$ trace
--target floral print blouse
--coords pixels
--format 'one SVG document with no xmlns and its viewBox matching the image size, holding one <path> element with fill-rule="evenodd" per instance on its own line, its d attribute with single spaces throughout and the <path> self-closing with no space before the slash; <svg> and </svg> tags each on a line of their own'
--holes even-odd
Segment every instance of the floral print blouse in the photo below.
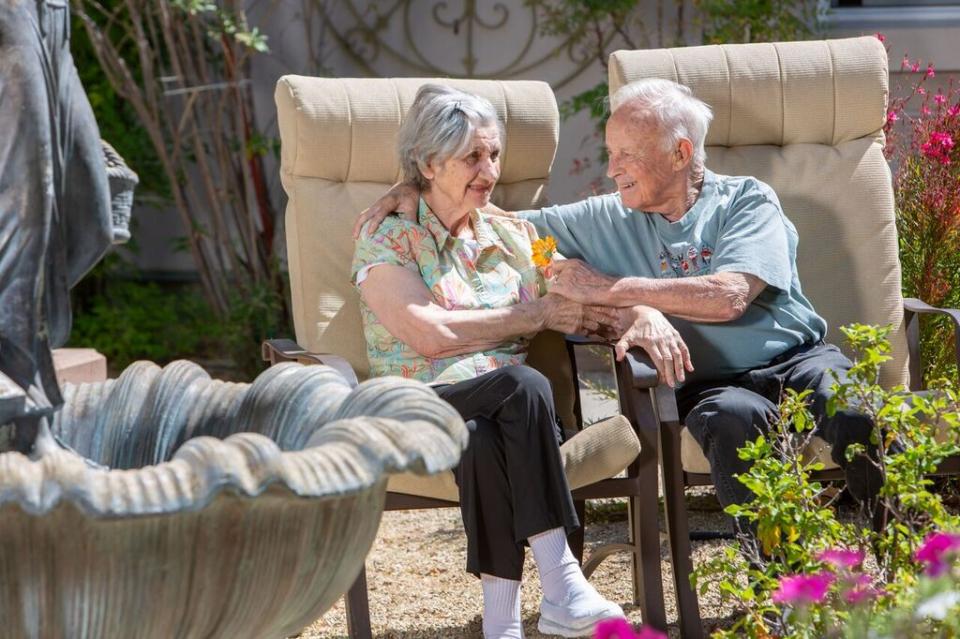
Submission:
<svg viewBox="0 0 960 639">
<path fill-rule="evenodd" d="M 351 276 L 357 288 L 370 267 L 381 264 L 399 265 L 419 274 L 432 294 L 437 304 L 448 310 L 488 309 L 505 307 L 534 300 L 545 294 L 546 286 L 541 273 L 533 263 L 531 245 L 538 237 L 532 224 L 519 219 L 485 215 L 476 210 L 470 214 L 476 240 L 466 240 L 452 236 L 421 198 L 417 225 L 396 216 L 388 216 L 372 236 L 364 229 L 355 247 Z M 470 379 L 503 366 L 524 364 L 530 335 L 502 343 L 495 349 L 443 358 L 432 358 L 421 355 L 389 332 L 361 299 L 361 313 L 372 376 L 396 375 L 429 383 L 453 383 Z"/>
</svg>

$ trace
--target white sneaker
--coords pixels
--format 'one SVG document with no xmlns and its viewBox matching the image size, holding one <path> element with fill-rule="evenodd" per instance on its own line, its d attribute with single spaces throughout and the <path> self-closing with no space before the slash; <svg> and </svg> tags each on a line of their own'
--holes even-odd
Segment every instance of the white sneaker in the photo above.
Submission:
<svg viewBox="0 0 960 639">
<path fill-rule="evenodd" d="M 588 605 L 577 605 L 577 596 L 562 606 L 554 604 L 544 598 L 541 603 L 541 615 L 537 625 L 540 633 L 550 635 L 558 635 L 564 637 L 589 637 L 593 635 L 596 626 L 601 622 L 608 619 L 625 618 L 624 612 L 620 606 L 610 601 L 603 599 L 599 602 L 592 602 Z"/>
</svg>

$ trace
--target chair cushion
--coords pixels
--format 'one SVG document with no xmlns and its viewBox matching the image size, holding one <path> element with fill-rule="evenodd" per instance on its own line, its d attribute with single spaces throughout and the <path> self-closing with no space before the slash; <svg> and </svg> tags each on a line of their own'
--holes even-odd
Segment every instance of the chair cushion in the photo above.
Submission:
<svg viewBox="0 0 960 639">
<path fill-rule="evenodd" d="M 616 475 L 622 471 L 636 458 L 640 451 L 640 442 L 628 420 L 620 414 L 586 427 L 568 440 L 560 448 L 561 454 L 569 486 L 573 490 Z M 387 491 L 458 502 L 458 489 L 451 470 L 432 476 L 424 476 L 408 473 L 391 476 Z"/>
<path fill-rule="evenodd" d="M 710 474 L 710 465 L 701 448 L 687 428 L 683 428 L 681 432 L 681 455 L 683 470 L 689 473 Z M 818 437 L 814 437 L 805 451 L 804 461 L 818 461 L 824 464 L 824 470 L 839 468 L 831 458 L 831 448 L 825 441 Z"/>
</svg>

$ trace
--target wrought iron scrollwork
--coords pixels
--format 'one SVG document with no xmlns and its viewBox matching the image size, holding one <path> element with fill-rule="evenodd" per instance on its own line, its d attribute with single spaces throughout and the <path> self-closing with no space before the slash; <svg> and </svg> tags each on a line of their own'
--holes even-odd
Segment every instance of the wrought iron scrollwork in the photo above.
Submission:
<svg viewBox="0 0 960 639">
<path fill-rule="evenodd" d="M 581 51 L 571 39 L 557 40 L 546 50 L 535 46 L 540 27 L 536 7 L 524 4 L 514 8 L 500 1 L 494 3 L 465 0 L 459 3 L 448 0 L 371 0 L 365 7 L 354 2 L 334 4 L 338 9 L 322 8 L 325 24 L 338 45 L 365 74 L 372 76 L 384 75 L 377 70 L 388 63 L 399 64 L 413 75 L 461 77 L 483 79 L 508 79 L 520 77 L 552 60 L 564 59 L 568 61 L 563 76 L 550 82 L 554 89 L 559 89 L 588 68 L 594 59 Z M 484 36 L 518 23 L 518 15 L 528 27 L 516 41 L 516 50 L 510 52 L 505 63 L 483 70 L 478 67 L 478 46 Z M 431 25 L 457 36 L 463 47 L 456 55 L 445 56 L 441 61 L 424 53 L 415 32 L 417 22 L 431 20 Z M 398 20 L 401 26 L 400 42 L 386 36 Z M 607 36 L 608 41 L 614 37 L 612 33 Z"/>
</svg>

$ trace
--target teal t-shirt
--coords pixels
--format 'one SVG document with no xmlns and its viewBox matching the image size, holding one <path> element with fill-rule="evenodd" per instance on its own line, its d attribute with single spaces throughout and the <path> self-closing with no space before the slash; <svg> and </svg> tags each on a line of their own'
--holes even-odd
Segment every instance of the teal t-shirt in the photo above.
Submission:
<svg viewBox="0 0 960 639">
<path fill-rule="evenodd" d="M 659 214 L 631 210 L 622 204 L 619 194 L 597 196 L 575 203 L 519 213 L 534 224 L 540 236 L 553 235 L 563 256 L 582 259 L 603 272 L 620 277 L 679 278 L 729 271 L 754 275 L 768 284 L 738 320 L 722 323 L 691 322 L 673 317 L 669 318 L 690 348 L 695 371 L 686 382 L 722 379 L 768 364 L 773 358 L 798 345 L 823 339 L 827 326 L 803 294 L 796 269 L 797 232 L 783 212 L 777 197 L 769 186 L 752 177 L 728 177 L 705 171 L 702 190 L 695 204 L 680 220 L 671 223 Z"/>
</svg>

